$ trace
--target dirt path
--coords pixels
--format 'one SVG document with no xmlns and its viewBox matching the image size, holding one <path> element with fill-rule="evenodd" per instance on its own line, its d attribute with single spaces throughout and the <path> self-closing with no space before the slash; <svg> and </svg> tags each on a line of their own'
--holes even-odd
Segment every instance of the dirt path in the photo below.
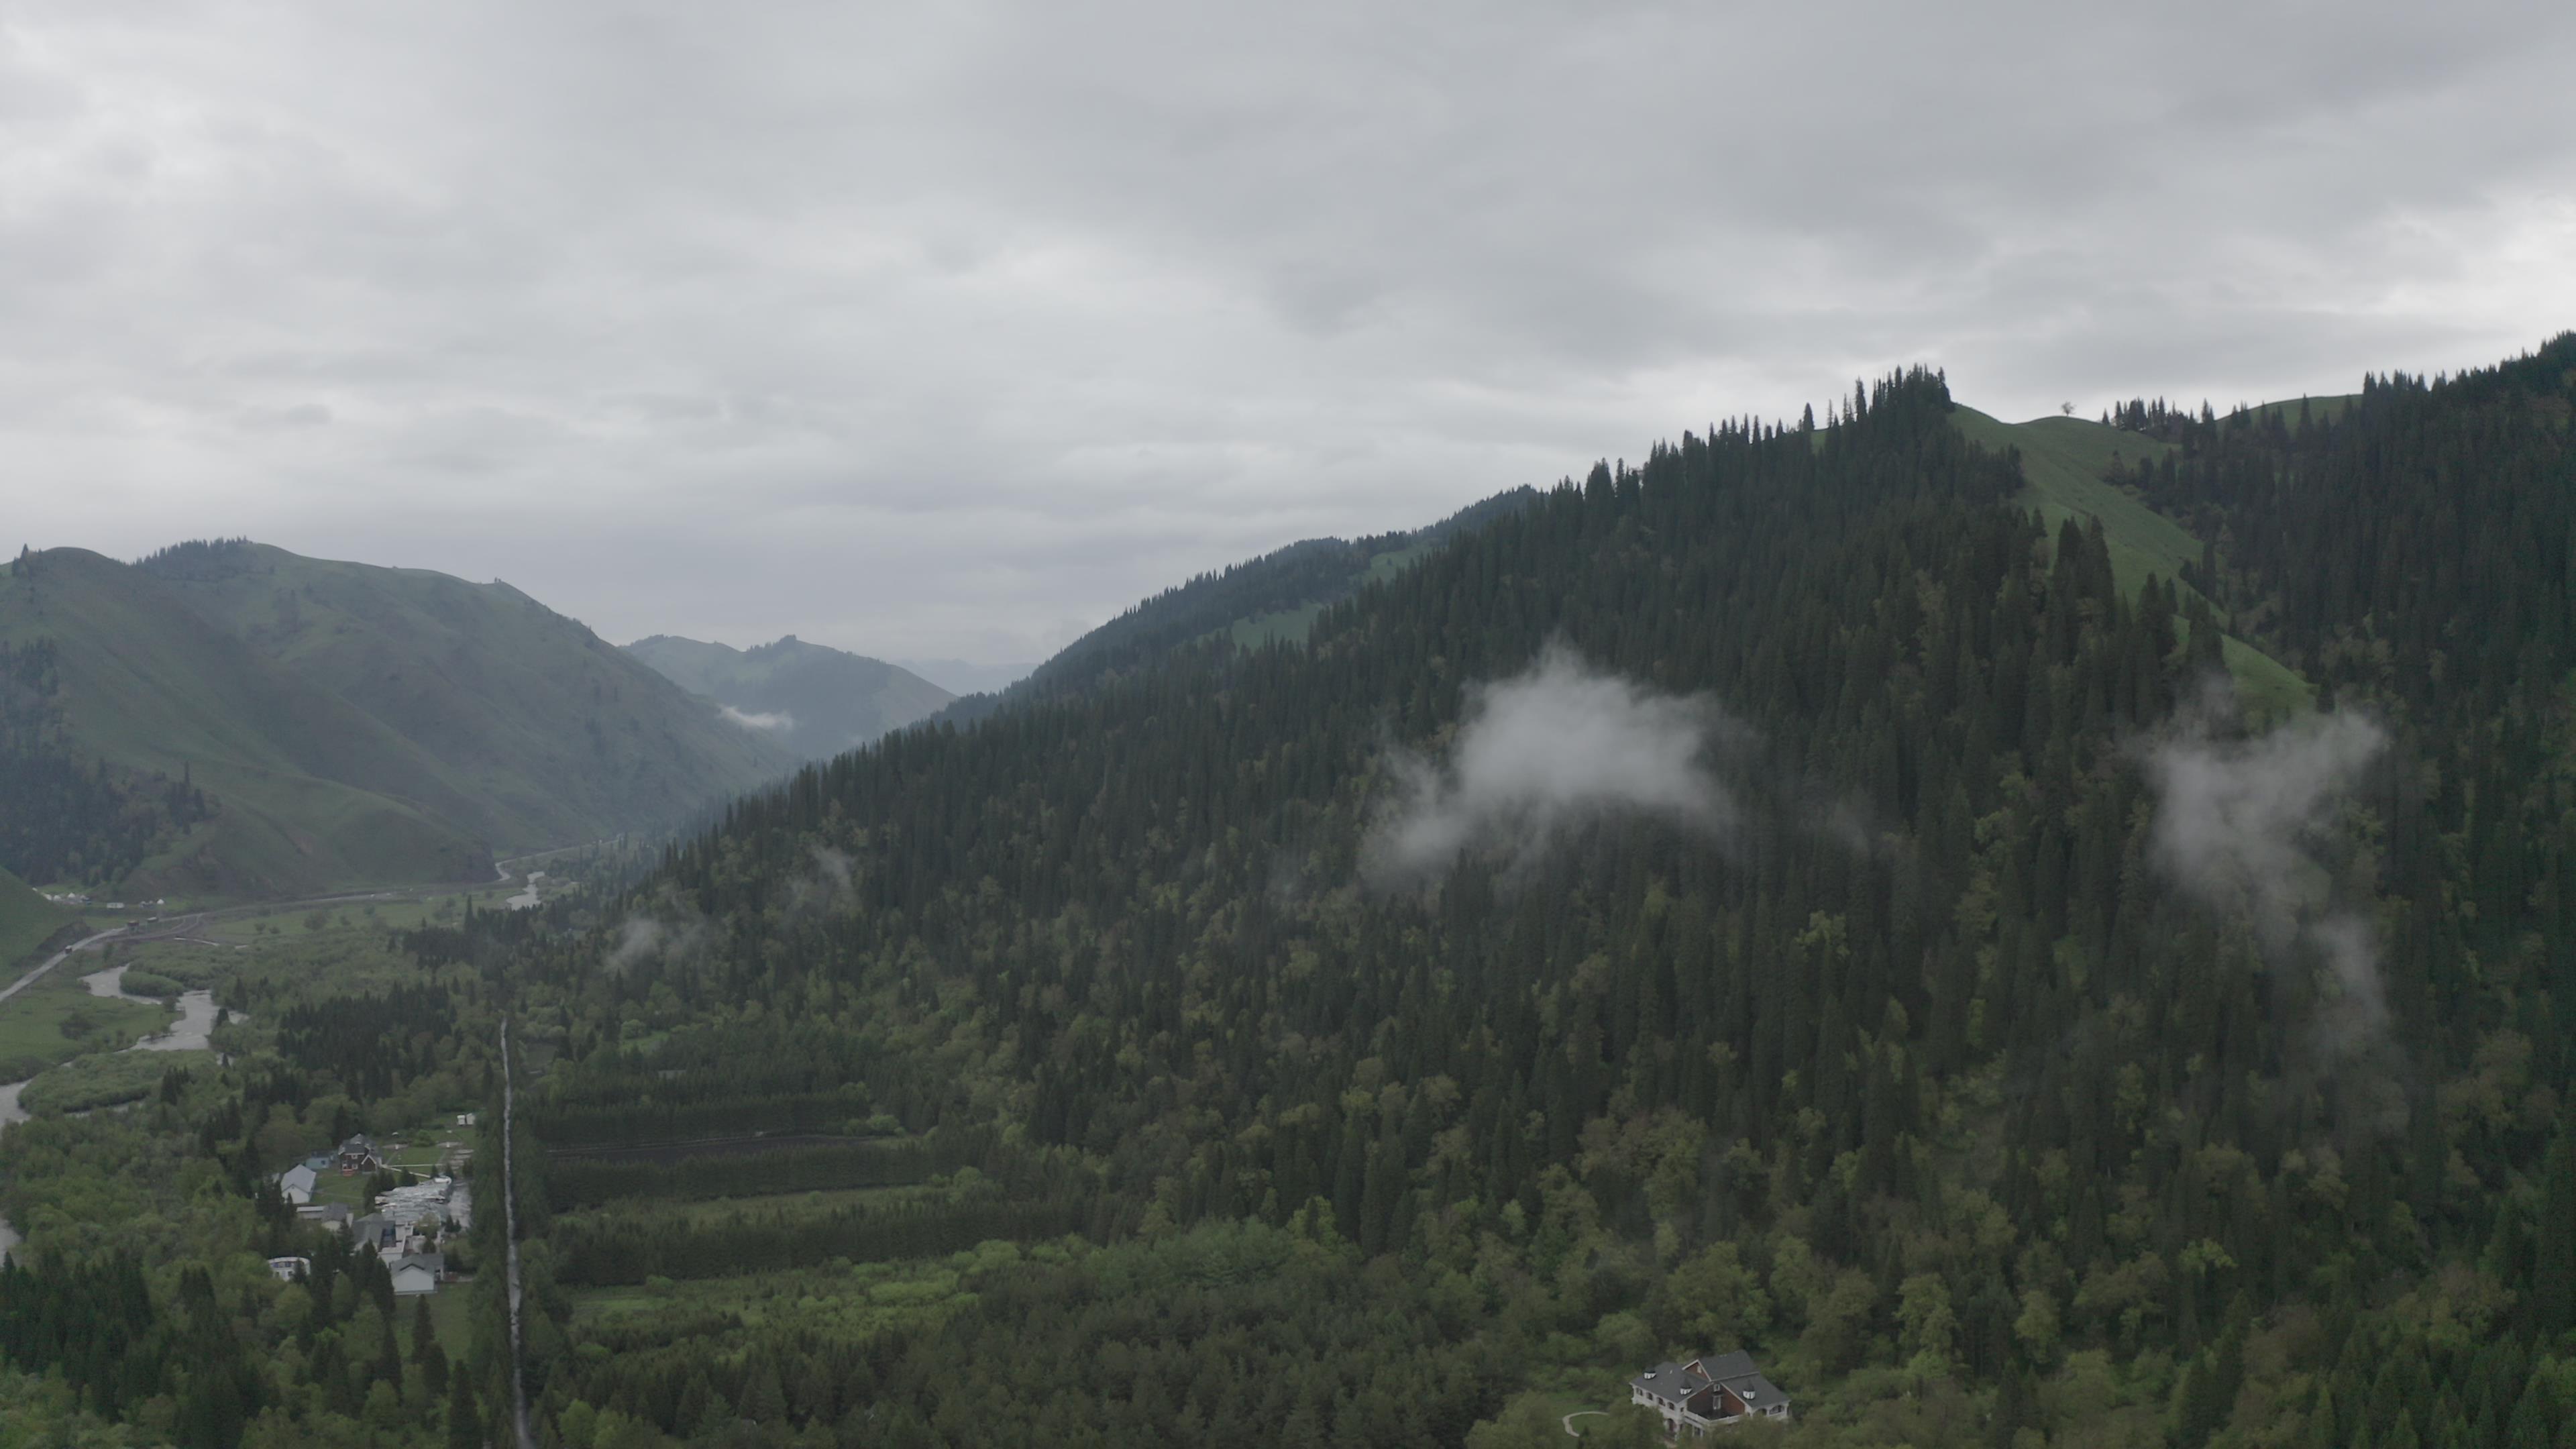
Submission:
<svg viewBox="0 0 2576 1449">
<path fill-rule="evenodd" d="M 1584 1436 L 1575 1428 L 1573 1421 L 1580 1417 L 1610 1417 L 1607 1411 L 1576 1411 L 1563 1416 L 1562 1423 L 1564 1430 L 1569 1437 L 1580 1439 Z"/>
</svg>

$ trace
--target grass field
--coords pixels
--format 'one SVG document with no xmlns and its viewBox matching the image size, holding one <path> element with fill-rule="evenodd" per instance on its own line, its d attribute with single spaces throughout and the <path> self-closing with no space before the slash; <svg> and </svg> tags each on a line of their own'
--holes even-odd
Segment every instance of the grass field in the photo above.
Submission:
<svg viewBox="0 0 2576 1449">
<path fill-rule="evenodd" d="M 34 889 L 9 872 L 0 869 L 0 983 L 15 979 L 11 968 L 35 954 L 36 948 L 74 920 L 71 914 L 45 900 Z"/>
<path fill-rule="evenodd" d="M 2359 393 L 2316 397 L 2257 405 L 2226 416 L 2224 421 L 2247 420 L 2260 422 L 2277 415 L 2296 432 L 2300 411 L 2304 407 L 2311 419 L 2321 422 L 2333 420 L 2359 401 Z"/>
<path fill-rule="evenodd" d="M 459 1362 L 471 1346 L 470 1294 L 465 1283 L 443 1285 L 428 1298 L 433 1335 L 451 1363 Z M 416 1346 L 412 1328 L 415 1309 L 404 1303 L 397 1313 L 406 1361 L 410 1358 Z"/>
<path fill-rule="evenodd" d="M 807 1329 L 859 1336 L 882 1329 L 935 1322 L 976 1299 L 963 1287 L 967 1275 L 1035 1261 L 1062 1262 L 1070 1256 L 1067 1247 L 1053 1243 L 1022 1246 L 996 1241 L 941 1258 L 852 1264 L 837 1260 L 787 1271 L 612 1288 L 570 1290 L 575 1322 L 664 1313 L 693 1316 L 732 1315 L 740 1320 L 739 1335 L 770 1328 L 790 1331 Z"/>
<path fill-rule="evenodd" d="M 1958 427 L 1973 440 L 1994 449 L 2019 448 L 2027 487 L 2024 504 L 2040 508 L 2052 531 L 2069 516 L 2100 518 L 2123 589 L 2134 592 L 2151 572 L 2176 580 L 2183 563 L 2198 560 L 2202 544 L 2185 529 L 2122 489 L 2101 480 L 2105 470 L 2115 462 L 2133 464 L 2142 459 L 2160 459 L 2173 451 L 2173 446 L 2086 420 L 2058 416 L 2013 426 L 1963 406 L 1954 415 Z"/>
<path fill-rule="evenodd" d="M 566 1223 L 601 1217 L 631 1223 L 647 1217 L 657 1226 L 678 1222 L 692 1224 L 720 1218 L 742 1209 L 755 1208 L 795 1214 L 824 1214 L 856 1203 L 887 1203 L 922 1197 L 943 1198 L 947 1190 L 922 1184 L 694 1200 L 656 1200 L 578 1209 L 558 1214 L 556 1221 Z"/>
<path fill-rule="evenodd" d="M 1288 610 L 1277 611 L 1237 622 L 1230 629 L 1231 639 L 1238 647 L 1252 649 L 1282 638 L 1303 644 L 1326 605 L 1319 601 Z"/>
<path fill-rule="evenodd" d="M 1226 631 L 1237 647 L 1251 649 L 1281 639 L 1304 643 L 1329 601 L 1316 601 L 1291 609 L 1280 610 L 1237 621 Z M 1360 586 L 1392 579 L 1429 556 L 1440 545 L 1432 540 L 1374 554 L 1356 583 Z"/>
<path fill-rule="evenodd" d="M 2187 597 L 2197 592 L 2180 582 L 2181 565 L 2201 558 L 2202 541 L 2128 491 L 2103 480 L 2110 465 L 2164 457 L 2174 450 L 2170 444 L 2080 418 L 2047 417 L 2014 426 L 1962 405 L 1953 415 L 1961 432 L 1987 448 L 2019 448 L 2027 487 L 2021 502 L 2040 511 L 2052 533 L 2068 517 L 2100 519 L 2116 577 L 2124 591 L 2135 593 L 2151 574 L 2163 577 Z M 2312 702 L 2313 689 L 2298 673 L 2243 640 L 2230 635 L 2225 642 L 2224 656 L 2247 713 L 2258 722 L 2284 718 Z"/>
<path fill-rule="evenodd" d="M 506 909 L 504 900 L 521 889 L 516 883 L 461 892 L 288 909 L 213 922 L 198 934 L 209 940 L 253 945 L 272 940 L 293 940 L 315 933 L 307 923 L 318 915 L 322 930 L 361 929 L 378 932 L 416 929 L 430 923 L 455 923 L 470 900 L 477 911 Z"/>
<path fill-rule="evenodd" d="M 123 891 L 256 900 L 387 882 L 462 882 L 489 875 L 490 848 L 542 848 L 663 821 L 714 797 L 752 788 L 793 766 L 792 756 L 515 589 L 426 573 L 309 559 L 262 546 L 239 546 L 131 566 L 82 549 L 54 549 L 0 566 L 0 643 L 49 639 L 59 648 L 62 716 L 77 752 L 123 770 L 187 777 L 217 805 L 216 813 L 163 845 L 126 878 Z"/>
<path fill-rule="evenodd" d="M 93 996 L 78 978 L 79 971 L 96 968 L 86 957 L 65 963 L 43 979 L 0 1005 L 0 1081 L 17 1081 L 86 1053 L 118 1050 L 169 1025 L 176 1013 L 158 1006 Z"/>
</svg>

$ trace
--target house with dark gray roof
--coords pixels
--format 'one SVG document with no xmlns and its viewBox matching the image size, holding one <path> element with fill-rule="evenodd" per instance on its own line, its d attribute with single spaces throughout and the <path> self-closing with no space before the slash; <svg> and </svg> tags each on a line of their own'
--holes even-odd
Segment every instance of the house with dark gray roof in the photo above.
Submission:
<svg viewBox="0 0 2576 1449">
<path fill-rule="evenodd" d="M 434 1293 L 445 1274 L 443 1255 L 438 1253 L 404 1254 L 389 1265 L 394 1293 L 398 1296 L 413 1296 Z"/>
<path fill-rule="evenodd" d="M 1739 1351 L 1658 1365 L 1631 1379 L 1632 1403 L 1653 1410 L 1663 1419 L 1668 1440 L 1705 1438 L 1711 1429 L 1758 1417 L 1784 1423 L 1790 1418 L 1789 1401 L 1758 1369 L 1748 1352 Z"/>
<path fill-rule="evenodd" d="M 351 1207 L 345 1203 L 299 1205 L 295 1209 L 297 1220 L 314 1224 L 328 1230 L 347 1232 L 355 1216 Z"/>
</svg>

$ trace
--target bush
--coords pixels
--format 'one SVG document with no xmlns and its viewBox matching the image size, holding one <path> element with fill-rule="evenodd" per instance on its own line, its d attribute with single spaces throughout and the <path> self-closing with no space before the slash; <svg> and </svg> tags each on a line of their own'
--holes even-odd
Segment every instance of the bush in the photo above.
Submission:
<svg viewBox="0 0 2576 1449">
<path fill-rule="evenodd" d="M 26 1085 L 19 1102 L 31 1115 L 89 1110 L 144 1099 L 158 1088 L 165 1072 L 210 1064 L 214 1055 L 211 1051 L 167 1052 L 132 1051 L 81 1057 L 48 1070 Z"/>
<path fill-rule="evenodd" d="M 122 979 L 124 991 L 129 995 L 166 1000 L 178 996 L 187 988 L 178 981 L 158 973 L 129 968 Z"/>
</svg>

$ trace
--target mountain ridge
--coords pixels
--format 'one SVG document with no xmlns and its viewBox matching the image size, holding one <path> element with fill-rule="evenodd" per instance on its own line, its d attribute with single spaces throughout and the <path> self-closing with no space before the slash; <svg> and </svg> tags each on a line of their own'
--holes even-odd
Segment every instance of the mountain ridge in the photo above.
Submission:
<svg viewBox="0 0 2576 1449">
<path fill-rule="evenodd" d="M 623 651 L 689 692 L 716 701 L 737 724 L 767 735 L 801 759 L 823 758 L 866 743 L 939 711 L 957 696 L 897 664 L 802 640 L 793 634 L 746 649 L 670 635 L 654 635 L 622 646 Z"/>
<path fill-rule="evenodd" d="M 44 858 L 55 872 L 116 869 L 153 893 L 276 894 L 349 885 L 489 878 L 494 851 L 558 845 L 683 816 L 709 796 L 751 787 L 794 762 L 515 587 L 471 584 L 440 573 L 320 560 L 237 539 L 175 546 L 130 565 L 74 548 L 27 554 L 0 576 L 0 640 L 24 676 L 10 778 L 89 823 L 92 843 L 56 841 Z M 105 794 L 78 781 L 82 761 L 112 766 Z"/>
</svg>

